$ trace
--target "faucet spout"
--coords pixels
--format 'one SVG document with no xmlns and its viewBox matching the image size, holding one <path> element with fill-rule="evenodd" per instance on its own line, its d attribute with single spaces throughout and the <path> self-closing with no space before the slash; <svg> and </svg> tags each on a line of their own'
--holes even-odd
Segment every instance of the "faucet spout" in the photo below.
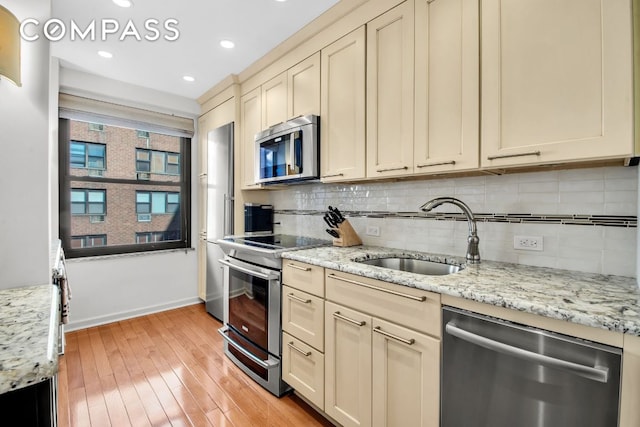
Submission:
<svg viewBox="0 0 640 427">
<path fill-rule="evenodd" d="M 428 212 L 437 207 L 446 203 L 452 204 L 460 208 L 467 218 L 469 228 L 468 243 L 466 258 L 469 263 L 480 263 L 479 244 L 479 239 L 477 232 L 476 220 L 470 208 L 465 203 L 458 199 L 451 197 L 439 197 L 428 201 L 419 208 L 423 211 Z"/>
</svg>

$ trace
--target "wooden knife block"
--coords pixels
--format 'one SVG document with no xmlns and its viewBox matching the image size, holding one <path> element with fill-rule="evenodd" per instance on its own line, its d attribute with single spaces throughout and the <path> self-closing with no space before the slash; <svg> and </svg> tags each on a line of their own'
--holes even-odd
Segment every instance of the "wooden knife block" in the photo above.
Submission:
<svg viewBox="0 0 640 427">
<path fill-rule="evenodd" d="M 333 238 L 333 246 L 346 247 L 353 246 L 362 245 L 362 241 L 351 225 L 347 219 L 337 226 L 337 231 L 340 236 L 339 238 Z"/>
</svg>

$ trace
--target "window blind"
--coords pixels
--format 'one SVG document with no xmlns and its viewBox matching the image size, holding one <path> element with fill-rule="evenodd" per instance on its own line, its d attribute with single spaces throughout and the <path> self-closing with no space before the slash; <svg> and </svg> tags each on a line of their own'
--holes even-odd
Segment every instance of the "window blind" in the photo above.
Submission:
<svg viewBox="0 0 640 427">
<path fill-rule="evenodd" d="M 190 118 L 157 112 L 78 96 L 64 93 L 59 93 L 59 117 L 74 120 L 129 128 L 174 136 L 191 138 L 194 133 L 194 120 Z"/>
</svg>

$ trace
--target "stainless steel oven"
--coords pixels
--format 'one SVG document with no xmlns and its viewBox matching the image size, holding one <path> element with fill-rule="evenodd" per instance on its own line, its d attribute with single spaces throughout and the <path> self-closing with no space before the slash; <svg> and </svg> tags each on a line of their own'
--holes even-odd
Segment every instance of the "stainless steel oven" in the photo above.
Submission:
<svg viewBox="0 0 640 427">
<path fill-rule="evenodd" d="M 220 331 L 225 341 L 225 353 L 251 377 L 271 392 L 279 396 L 287 390 L 287 386 L 281 379 L 281 367 L 280 363 L 281 345 L 280 339 L 281 327 L 280 313 L 281 309 L 281 270 L 260 266 L 228 256 L 219 262 L 224 266 L 224 313 L 226 324 Z"/>
<path fill-rule="evenodd" d="M 225 354 L 249 376 L 273 394 L 280 396 L 289 390 L 289 386 L 281 380 L 281 282 L 282 260 L 279 255 L 285 251 L 330 244 L 330 241 L 305 237 L 273 234 L 246 236 L 228 236 L 217 241 L 226 255 L 220 262 L 223 267 L 224 299 L 223 317 L 224 325 L 219 331 L 224 338 Z"/>
</svg>

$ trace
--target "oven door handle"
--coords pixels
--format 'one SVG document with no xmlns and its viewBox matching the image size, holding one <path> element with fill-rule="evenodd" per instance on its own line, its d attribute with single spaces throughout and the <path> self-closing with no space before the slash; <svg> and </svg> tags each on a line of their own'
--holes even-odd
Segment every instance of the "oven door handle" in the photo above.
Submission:
<svg viewBox="0 0 640 427">
<path fill-rule="evenodd" d="M 265 361 L 259 358 L 244 348 L 239 344 L 227 335 L 226 332 L 229 330 L 228 327 L 224 327 L 217 330 L 219 333 L 226 342 L 254 362 L 265 369 L 271 369 L 277 367 L 279 364 L 279 362 L 269 361 L 270 360 Z"/>
<path fill-rule="evenodd" d="M 278 279 L 278 275 L 274 274 L 267 274 L 247 268 L 236 265 L 229 262 L 223 259 L 217 260 L 222 264 L 230 268 L 247 274 L 253 276 L 266 280 L 274 280 Z"/>
</svg>

